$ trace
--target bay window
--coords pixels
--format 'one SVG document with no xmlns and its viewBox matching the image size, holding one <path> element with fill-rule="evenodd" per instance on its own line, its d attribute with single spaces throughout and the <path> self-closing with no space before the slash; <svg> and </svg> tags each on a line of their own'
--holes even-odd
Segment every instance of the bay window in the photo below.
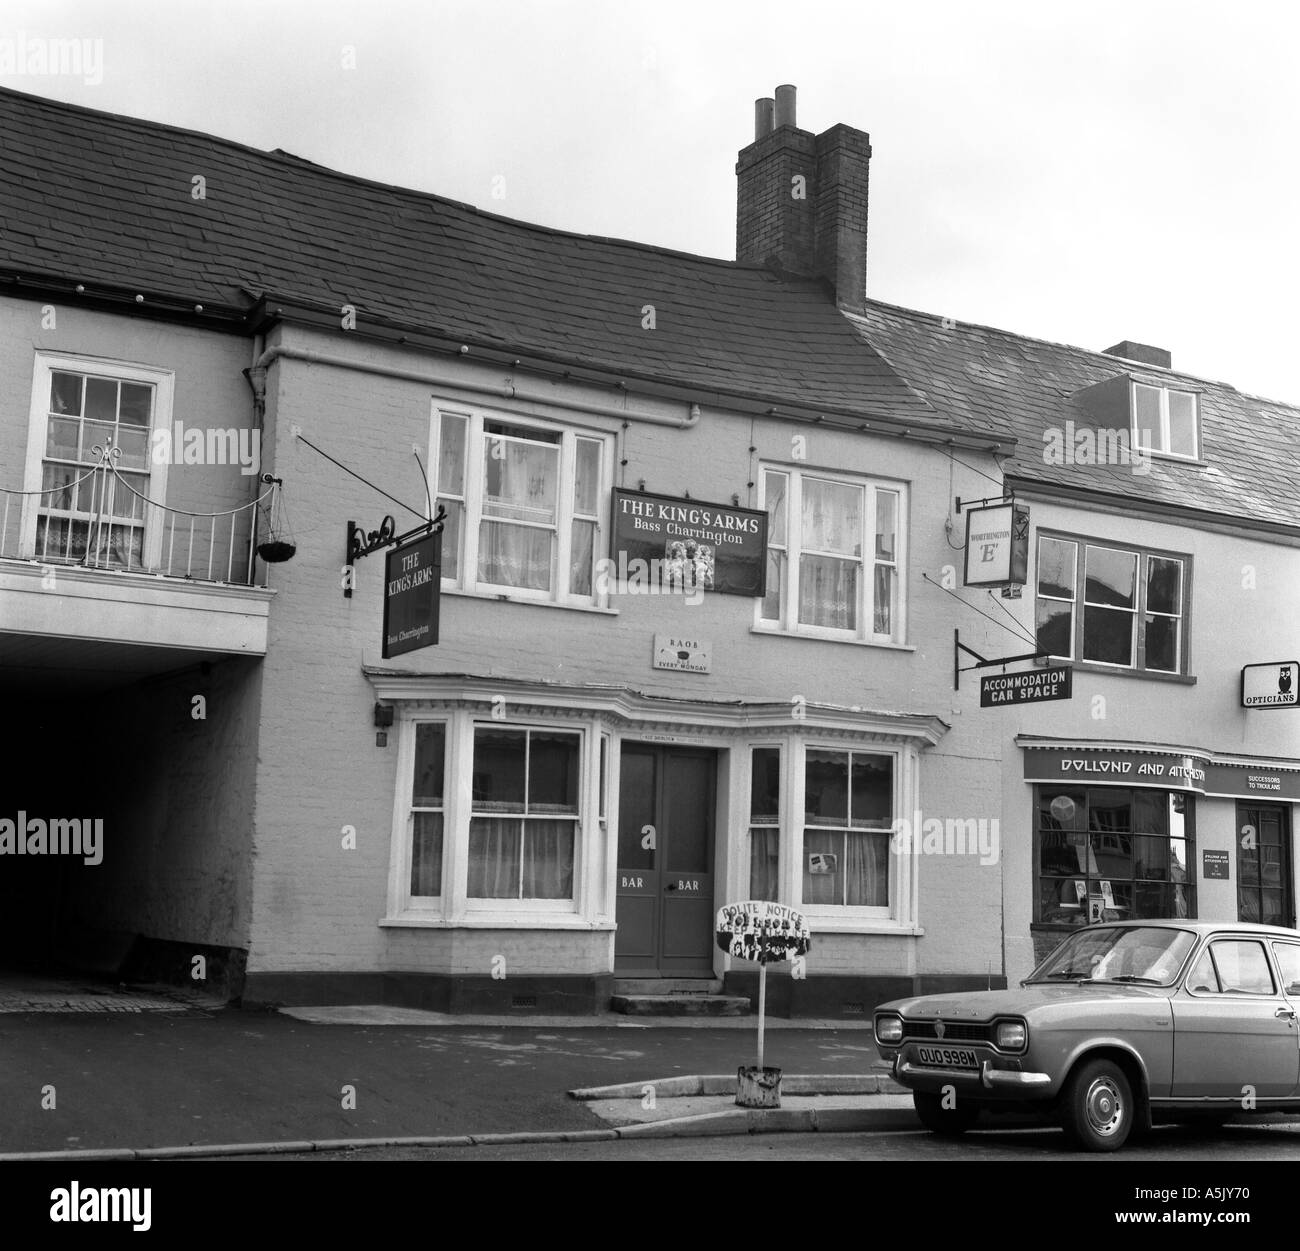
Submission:
<svg viewBox="0 0 1300 1251">
<path fill-rule="evenodd" d="M 825 905 L 884 908 L 889 905 L 889 868 L 891 829 L 894 817 L 892 757 L 873 753 L 810 747 L 805 752 L 805 782 L 802 901 L 806 906 Z"/>
</svg>

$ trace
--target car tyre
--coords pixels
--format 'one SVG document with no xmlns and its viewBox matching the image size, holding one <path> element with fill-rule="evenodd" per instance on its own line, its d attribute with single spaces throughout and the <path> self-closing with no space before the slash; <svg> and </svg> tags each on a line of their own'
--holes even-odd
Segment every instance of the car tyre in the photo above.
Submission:
<svg viewBox="0 0 1300 1251">
<path fill-rule="evenodd" d="M 1129 1080 L 1121 1068 L 1111 1060 L 1097 1059 L 1083 1063 L 1074 1070 L 1065 1086 L 1061 1107 L 1062 1126 L 1071 1144 L 1080 1149 L 1095 1152 L 1117 1151 L 1127 1141 L 1135 1123 L 1136 1103 Z"/>
<path fill-rule="evenodd" d="M 955 1106 L 948 1108 L 943 1107 L 943 1097 L 929 1092 L 913 1091 L 914 1108 L 924 1127 L 934 1134 L 944 1137 L 960 1136 L 973 1126 L 978 1119 L 981 1110 L 978 1104 L 960 1097 L 955 1100 Z"/>
</svg>

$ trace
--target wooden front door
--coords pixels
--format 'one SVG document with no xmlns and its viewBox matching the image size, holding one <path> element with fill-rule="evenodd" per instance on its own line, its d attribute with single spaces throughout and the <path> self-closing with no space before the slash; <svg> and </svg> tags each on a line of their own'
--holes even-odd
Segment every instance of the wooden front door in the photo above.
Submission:
<svg viewBox="0 0 1300 1251">
<path fill-rule="evenodd" d="M 712 976 L 713 967 L 713 867 L 716 755 L 710 751 L 625 742 L 621 753 L 618 846 L 615 972 L 625 975 L 660 976 Z"/>
</svg>

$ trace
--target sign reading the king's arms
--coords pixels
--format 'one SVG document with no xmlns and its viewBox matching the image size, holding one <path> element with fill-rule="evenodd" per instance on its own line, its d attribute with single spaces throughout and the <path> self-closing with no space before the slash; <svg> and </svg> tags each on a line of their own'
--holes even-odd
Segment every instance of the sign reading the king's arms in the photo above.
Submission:
<svg viewBox="0 0 1300 1251">
<path fill-rule="evenodd" d="M 619 582 L 648 579 L 654 585 L 687 591 L 711 591 L 757 598 L 765 595 L 767 518 L 764 512 L 727 505 L 614 489 L 611 558 L 617 564 Z"/>
</svg>

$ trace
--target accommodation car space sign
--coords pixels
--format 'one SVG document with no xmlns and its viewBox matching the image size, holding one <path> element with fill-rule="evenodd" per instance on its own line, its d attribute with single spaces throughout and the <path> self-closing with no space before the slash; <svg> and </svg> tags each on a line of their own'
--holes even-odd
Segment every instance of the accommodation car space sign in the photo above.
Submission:
<svg viewBox="0 0 1300 1251">
<path fill-rule="evenodd" d="M 709 591 L 759 598 L 765 595 L 767 516 L 761 511 L 627 490 L 613 490 L 613 521 L 610 558 L 617 564 L 619 580 L 630 586 L 638 583 L 686 592 Z"/>
<path fill-rule="evenodd" d="M 1243 666 L 1241 678 L 1241 706 L 1248 708 L 1294 708 L 1300 706 L 1300 662 L 1294 661 L 1270 662 Z"/>
<path fill-rule="evenodd" d="M 1013 703 L 1045 702 L 1072 698 L 1072 667 L 1067 664 L 1022 672 L 981 676 L 980 707 L 990 707 Z"/>
<path fill-rule="evenodd" d="M 1008 503 L 968 510 L 967 517 L 964 586 L 1024 585 L 1027 577 L 1029 534 L 1029 510 L 1025 506 Z"/>
<path fill-rule="evenodd" d="M 441 574 L 441 532 L 435 532 L 388 552 L 385 561 L 385 577 L 382 655 L 384 659 L 410 652 L 438 642 L 439 597 Z"/>
<path fill-rule="evenodd" d="M 790 960 L 807 953 L 811 945 L 809 930 L 803 914 L 791 908 L 768 901 L 747 901 L 722 906 L 717 915 L 716 935 L 719 948 L 730 955 L 765 965 Z"/>
</svg>

